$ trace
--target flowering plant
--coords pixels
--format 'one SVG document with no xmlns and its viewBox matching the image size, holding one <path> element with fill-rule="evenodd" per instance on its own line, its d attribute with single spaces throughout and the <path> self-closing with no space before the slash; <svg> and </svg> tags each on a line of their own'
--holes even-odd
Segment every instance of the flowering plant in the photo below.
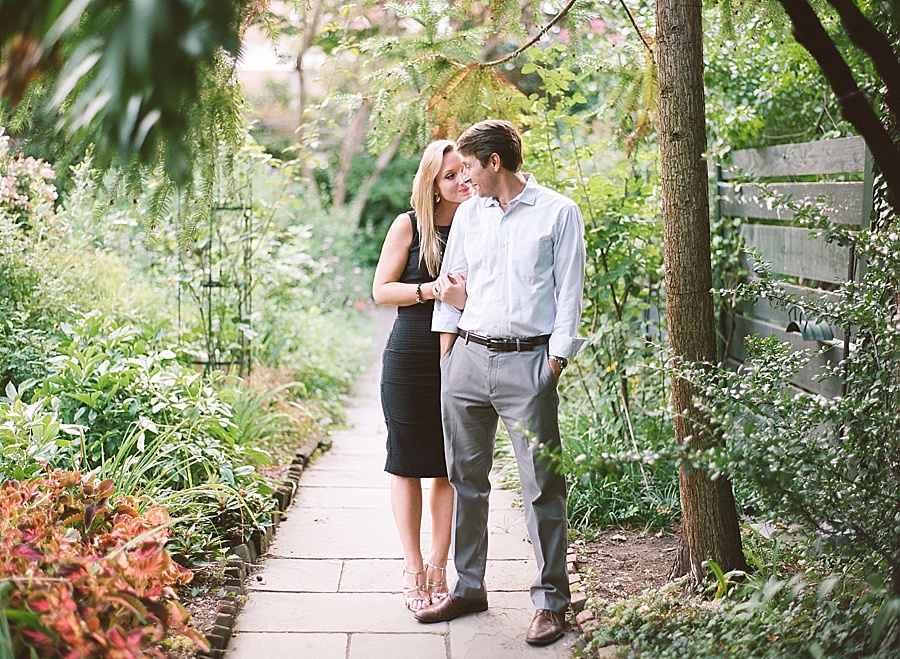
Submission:
<svg viewBox="0 0 900 659">
<path fill-rule="evenodd" d="M 10 137 L 4 134 L 4 129 L 0 126 L 0 212 L 9 214 L 20 223 L 28 225 L 30 218 L 46 218 L 52 213 L 57 196 L 57 189 L 49 181 L 55 178 L 55 174 L 51 166 L 45 161 L 21 154 L 10 156 Z"/>
</svg>

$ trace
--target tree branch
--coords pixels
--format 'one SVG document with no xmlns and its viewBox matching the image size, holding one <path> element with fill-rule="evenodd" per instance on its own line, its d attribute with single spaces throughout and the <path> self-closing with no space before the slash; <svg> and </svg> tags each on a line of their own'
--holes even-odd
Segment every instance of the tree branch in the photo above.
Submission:
<svg viewBox="0 0 900 659">
<path fill-rule="evenodd" d="M 535 36 L 525 44 L 511 53 L 499 59 L 484 63 L 480 63 L 479 66 L 486 67 L 492 67 L 497 66 L 517 57 L 540 40 L 549 30 L 553 26 L 567 14 L 573 6 L 577 0 L 569 0 L 563 9 L 550 20 Z"/>
<path fill-rule="evenodd" d="M 654 56 L 653 50 L 644 35 L 643 31 L 639 28 L 632 12 L 625 4 L 624 0 L 620 0 L 620 4 L 626 13 L 629 19 L 649 54 L 652 60 Z"/>
<path fill-rule="evenodd" d="M 900 62 L 897 57 L 888 38 L 869 21 L 852 0 L 827 0 L 837 10 L 851 40 L 871 58 L 878 73 L 886 85 L 885 101 L 895 115 L 900 116 Z"/>
<path fill-rule="evenodd" d="M 900 150 L 893 142 L 888 132 L 875 113 L 866 97 L 859 88 L 849 67 L 825 30 L 815 12 L 806 0 L 779 0 L 793 24 L 793 33 L 796 39 L 816 60 L 836 95 L 841 106 L 842 116 L 856 128 L 863 137 L 884 177 L 890 192 L 889 201 L 896 211 L 900 211 Z"/>
</svg>

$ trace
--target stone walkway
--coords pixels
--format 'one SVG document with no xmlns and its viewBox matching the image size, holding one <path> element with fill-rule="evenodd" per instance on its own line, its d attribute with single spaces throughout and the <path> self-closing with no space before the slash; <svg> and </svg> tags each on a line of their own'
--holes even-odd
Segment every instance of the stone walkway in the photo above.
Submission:
<svg viewBox="0 0 900 659">
<path fill-rule="evenodd" d="M 248 600 L 238 617 L 235 632 L 225 656 L 231 659 L 380 659 L 384 658 L 447 659 L 516 659 L 523 657 L 570 659 L 577 634 L 570 630 L 562 640 L 546 648 L 534 648 L 524 643 L 524 634 L 534 612 L 527 590 L 536 573 L 533 552 L 525 530 L 524 515 L 513 492 L 495 487 L 491 495 L 489 554 L 487 577 L 490 608 L 484 613 L 466 616 L 449 623 L 421 624 L 405 609 L 400 592 L 402 554 L 389 503 L 389 476 L 383 471 L 385 432 L 379 394 L 380 351 L 393 318 L 393 310 L 380 308 L 375 314 L 379 330 L 376 338 L 378 359 L 357 384 L 355 403 L 348 411 L 350 429 L 333 434 L 333 447 L 304 471 L 295 500 L 250 584 Z M 423 547 L 427 552 L 430 525 L 426 505 Z"/>
</svg>

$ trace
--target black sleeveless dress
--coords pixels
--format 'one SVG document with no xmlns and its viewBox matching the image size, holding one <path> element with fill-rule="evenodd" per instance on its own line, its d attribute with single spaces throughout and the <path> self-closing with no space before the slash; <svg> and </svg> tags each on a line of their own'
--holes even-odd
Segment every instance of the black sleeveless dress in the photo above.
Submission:
<svg viewBox="0 0 900 659">
<path fill-rule="evenodd" d="M 434 300 L 429 300 L 424 303 L 399 308 L 394 324 L 383 353 L 381 384 L 381 400 L 387 428 L 387 454 L 385 472 L 404 477 L 429 478 L 447 476 L 440 404 L 440 334 L 431 331 Z M 426 283 L 434 280 L 423 263 L 419 263 L 420 241 L 414 212 L 409 212 L 413 234 L 405 269 L 399 281 L 403 283 Z M 437 227 L 443 253 L 450 227 Z"/>
</svg>

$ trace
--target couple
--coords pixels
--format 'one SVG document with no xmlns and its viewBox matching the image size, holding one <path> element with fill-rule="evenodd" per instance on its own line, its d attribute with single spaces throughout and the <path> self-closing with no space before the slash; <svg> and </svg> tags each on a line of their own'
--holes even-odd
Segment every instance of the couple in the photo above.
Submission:
<svg viewBox="0 0 900 659">
<path fill-rule="evenodd" d="M 567 533 L 565 480 L 542 447 L 552 452 L 560 447 L 556 384 L 563 368 L 585 341 L 576 337 L 580 317 L 585 258 L 583 218 L 574 202 L 538 184 L 532 176 L 522 173 L 521 139 L 510 122 L 489 119 L 468 128 L 456 142 L 438 141 L 427 147 L 413 184 L 413 212 L 400 215 L 390 227 L 376 271 L 373 292 L 376 302 L 400 307 L 383 356 L 382 399 L 388 430 L 386 471 L 390 472 L 392 505 L 404 552 L 404 591 L 407 605 L 421 623 L 435 623 L 488 609 L 484 580 L 488 539 L 489 477 L 498 418 L 502 418 L 511 438 L 519 468 L 528 531 L 533 544 L 539 573 L 530 589 L 536 612 L 525 638 L 532 645 L 545 645 L 562 638 L 564 616 L 570 597 L 566 565 Z M 431 491 L 432 543 L 428 560 L 423 560 L 419 541 L 422 509 L 421 478 L 435 478 Z M 448 589 L 445 576 L 452 529 L 456 582 Z"/>
</svg>

